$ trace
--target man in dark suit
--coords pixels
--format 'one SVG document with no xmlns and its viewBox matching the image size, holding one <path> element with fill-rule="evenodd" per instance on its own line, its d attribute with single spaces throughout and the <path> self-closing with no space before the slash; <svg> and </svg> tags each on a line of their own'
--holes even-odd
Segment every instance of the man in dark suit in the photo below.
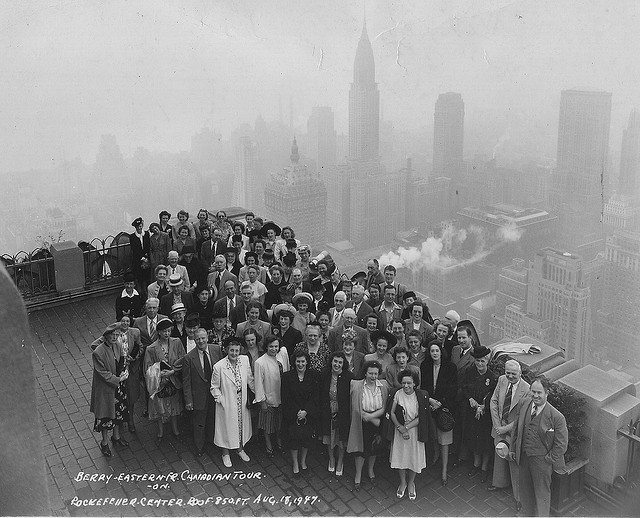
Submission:
<svg viewBox="0 0 640 518">
<path fill-rule="evenodd" d="M 241 298 L 240 302 L 229 315 L 229 319 L 232 327 L 235 330 L 238 324 L 247 320 L 247 306 L 252 300 L 253 294 L 253 290 L 250 285 L 246 284 L 241 289 Z M 269 322 L 269 318 L 267 313 L 262 304 L 260 304 L 260 313 L 259 320 Z"/>
<path fill-rule="evenodd" d="M 445 339 L 444 348 L 446 350 L 451 354 L 454 346 L 458 345 L 457 334 L 457 326 L 461 319 L 459 314 L 454 310 L 449 310 L 445 316 L 445 322 L 447 322 L 451 328 L 451 332 L 449 336 Z"/>
<path fill-rule="evenodd" d="M 367 272 L 364 286 L 367 291 L 369 290 L 370 286 L 374 284 L 378 286 L 384 282 L 384 277 L 382 273 L 379 269 L 379 263 L 377 259 L 370 259 L 367 264 Z"/>
<path fill-rule="evenodd" d="M 565 467 L 564 455 L 568 445 L 568 432 L 565 417 L 547 401 L 549 385 L 545 378 L 538 378 L 531 384 L 530 393 L 521 400 L 518 418 L 510 444 L 510 456 L 520 467 L 520 495 L 523 514 L 527 516 L 549 516 L 550 508 L 550 492 L 552 469 L 561 470 Z"/>
<path fill-rule="evenodd" d="M 396 293 L 395 302 L 401 306 L 403 300 L 404 294 L 408 291 L 407 287 L 403 284 L 395 282 L 395 279 L 397 271 L 393 265 L 387 265 L 384 269 L 384 276 L 385 282 L 380 284 L 380 290 L 383 294 L 386 286 L 394 286 L 396 289 Z"/>
<path fill-rule="evenodd" d="M 207 282 L 208 287 L 212 289 L 215 296 L 216 302 L 226 296 L 223 287 L 224 287 L 226 282 L 230 280 L 233 281 L 237 291 L 238 285 L 238 279 L 236 275 L 227 270 L 227 262 L 224 256 L 225 255 L 217 254 L 214 260 L 214 271 L 208 275 Z"/>
<path fill-rule="evenodd" d="M 224 284 L 224 290 L 223 292 L 225 296 L 215 301 L 214 308 L 214 313 L 223 314 L 229 319 L 231 313 L 237 305 L 241 303 L 241 297 L 236 292 L 236 283 L 232 280 L 227 280 Z"/>
<path fill-rule="evenodd" d="M 201 260 L 207 269 L 210 270 L 217 255 L 223 255 L 226 248 L 226 244 L 222 242 L 222 231 L 218 228 L 214 229 L 212 238 L 203 242 L 200 249 L 200 256 Z"/>
<path fill-rule="evenodd" d="M 197 457 L 204 453 L 205 438 L 209 438 L 209 442 L 213 443 L 215 410 L 215 403 L 210 391 L 213 365 L 222 358 L 221 346 L 207 343 L 207 332 L 201 327 L 195 334 L 196 348 L 192 350 L 184 357 L 182 366 L 183 390 L 186 410 L 194 411 L 192 415 L 193 434 Z"/>
<path fill-rule="evenodd" d="M 333 352 L 342 348 L 342 336 L 346 329 L 350 329 L 355 333 L 356 337 L 354 342 L 355 350 L 363 354 L 368 354 L 368 334 L 365 329 L 355 325 L 356 318 L 356 314 L 353 308 L 346 308 L 343 313 L 342 323 L 337 326 L 330 329 L 328 336 L 328 343 L 329 349 Z"/>
<path fill-rule="evenodd" d="M 368 315 L 374 311 L 369 304 L 364 301 L 365 288 L 359 284 L 355 284 L 352 288 L 352 297 L 350 301 L 348 301 L 346 306 L 353 308 L 356 314 L 356 321 L 357 325 L 363 328 L 366 328 L 366 320 Z"/>
<path fill-rule="evenodd" d="M 144 222 L 142 218 L 138 217 L 132 222 L 132 226 L 136 229 L 133 233 L 129 234 L 129 238 L 131 254 L 131 267 L 137 283 L 139 292 L 145 296 L 147 287 L 150 282 L 149 255 L 150 257 L 150 235 L 148 231 L 143 232 Z"/>
<path fill-rule="evenodd" d="M 423 306 L 421 302 L 414 302 L 411 308 L 411 317 L 404 321 L 405 327 L 405 335 L 414 330 L 419 332 L 422 337 L 423 344 L 428 344 L 433 339 L 435 339 L 435 335 L 433 331 L 433 326 L 431 325 L 423 319 Z"/>
</svg>

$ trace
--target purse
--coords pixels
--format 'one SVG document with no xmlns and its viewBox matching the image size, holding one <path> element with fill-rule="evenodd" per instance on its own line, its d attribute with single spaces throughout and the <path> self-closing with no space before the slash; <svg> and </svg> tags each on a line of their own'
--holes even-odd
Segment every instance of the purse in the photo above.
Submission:
<svg viewBox="0 0 640 518">
<path fill-rule="evenodd" d="M 178 390 L 170 379 L 167 379 L 163 387 L 157 392 L 156 396 L 159 398 L 165 398 L 170 397 L 176 394 Z"/>
<path fill-rule="evenodd" d="M 442 407 L 436 411 L 436 425 L 439 430 L 443 432 L 447 432 L 453 429 L 455 424 L 455 420 L 451 412 L 448 408 Z"/>
<path fill-rule="evenodd" d="M 313 438 L 314 432 L 312 426 L 307 423 L 307 418 L 297 419 L 295 423 L 289 426 L 288 432 L 290 437 L 297 437 L 301 442 L 306 443 L 310 442 Z"/>
</svg>

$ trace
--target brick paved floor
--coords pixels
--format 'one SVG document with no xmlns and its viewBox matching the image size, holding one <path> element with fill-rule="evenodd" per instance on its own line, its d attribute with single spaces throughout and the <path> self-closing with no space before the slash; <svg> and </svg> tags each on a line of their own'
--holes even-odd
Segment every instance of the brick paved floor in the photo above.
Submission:
<svg viewBox="0 0 640 518">
<path fill-rule="evenodd" d="M 225 469 L 217 452 L 198 458 L 192 454 L 192 442 L 187 438 L 179 440 L 170 435 L 160 447 L 154 445 L 156 426 L 140 417 L 141 407 L 136 410 L 137 434 L 124 434 L 131 447 L 114 450 L 114 456 L 108 460 L 102 456 L 99 447 L 100 435 L 92 431 L 93 416 L 89 411 L 92 371 L 89 345 L 114 318 L 112 297 L 102 297 L 36 312 L 29 317 L 35 338 L 34 353 L 38 408 L 42 423 L 42 435 L 52 507 L 55 515 L 194 515 L 255 515 L 508 516 L 515 515 L 512 497 L 503 491 L 489 493 L 478 477 L 468 478 L 465 467 L 450 472 L 449 486 L 441 488 L 438 467 L 426 470 L 416 478 L 418 498 L 414 501 L 396 499 L 397 475 L 389 468 L 388 459 L 379 459 L 376 469 L 377 483 L 373 488 L 365 474 L 360 492 L 353 492 L 353 460 L 347 457 L 344 476 L 338 479 L 326 470 L 326 458 L 320 447 L 309 452 L 307 473 L 297 479 L 292 477 L 288 459 L 281 455 L 271 459 L 266 456 L 261 438 L 257 438 L 246 447 L 252 461 L 245 465 L 235 456 L 233 469 Z M 231 476 L 231 480 L 197 481 L 179 480 L 155 486 L 147 481 L 114 480 L 120 475 L 182 473 L 186 471 L 195 475 Z M 77 500 L 104 499 L 137 499 L 135 505 L 74 505 Z M 606 513 L 588 501 L 570 514 L 600 516 Z M 108 482 L 77 480 L 80 472 L 113 476 Z M 158 506 L 143 505 L 142 498 L 166 500 Z M 183 437 L 188 437 L 188 425 L 184 420 L 181 424 Z M 182 506 L 169 504 L 169 499 L 182 499 Z M 245 478 L 251 473 L 259 473 L 261 478 Z"/>
</svg>

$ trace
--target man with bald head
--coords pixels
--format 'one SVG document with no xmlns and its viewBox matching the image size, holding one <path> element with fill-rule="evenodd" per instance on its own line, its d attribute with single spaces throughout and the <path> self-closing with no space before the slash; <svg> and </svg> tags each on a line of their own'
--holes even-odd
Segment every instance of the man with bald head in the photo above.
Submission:
<svg viewBox="0 0 640 518">
<path fill-rule="evenodd" d="M 355 350 L 368 355 L 368 332 L 363 328 L 356 325 L 356 314 L 353 308 L 345 308 L 342 313 L 342 319 L 340 324 L 334 327 L 330 328 L 328 335 L 328 344 L 331 351 L 341 350 L 342 346 L 342 336 L 345 330 L 349 329 L 355 332 L 356 336 L 355 343 Z"/>
<path fill-rule="evenodd" d="M 521 378 L 521 367 L 518 361 L 510 359 L 505 364 L 505 374 L 499 377 L 497 384 L 490 402 L 491 415 L 493 427 L 492 436 L 496 445 L 501 442 L 511 444 L 511 439 L 518 415 L 517 405 L 529 391 L 530 387 L 528 383 Z M 488 489 L 492 491 L 499 488 L 506 488 L 511 483 L 517 508 L 520 508 L 519 479 L 518 465 L 514 462 L 503 458 L 495 452 L 494 468 L 492 484 Z"/>
<path fill-rule="evenodd" d="M 224 288 L 226 282 L 230 280 L 234 282 L 236 290 L 238 289 L 238 279 L 236 275 L 230 272 L 227 268 L 227 261 L 224 255 L 219 254 L 215 256 L 213 267 L 213 271 L 208 275 L 207 282 L 208 287 L 214 292 L 216 302 L 226 296 Z"/>
<path fill-rule="evenodd" d="M 341 325 L 343 320 L 343 313 L 346 306 L 347 300 L 346 294 L 342 291 L 337 291 L 334 295 L 334 307 L 329 310 L 330 319 L 330 328 L 336 327 Z"/>
</svg>

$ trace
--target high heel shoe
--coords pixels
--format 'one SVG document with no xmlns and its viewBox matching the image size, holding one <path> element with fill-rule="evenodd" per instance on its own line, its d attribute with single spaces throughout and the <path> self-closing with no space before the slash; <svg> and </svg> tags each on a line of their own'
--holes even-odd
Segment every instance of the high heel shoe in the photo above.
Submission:
<svg viewBox="0 0 640 518">
<path fill-rule="evenodd" d="M 445 476 L 444 478 L 441 478 L 441 484 L 443 487 L 447 486 L 448 482 L 448 480 Z"/>
<path fill-rule="evenodd" d="M 332 473 L 335 472 L 335 468 L 334 461 L 333 463 L 330 459 L 328 466 L 328 471 Z"/>
<path fill-rule="evenodd" d="M 405 488 L 401 490 L 402 489 L 398 488 L 396 495 L 399 499 L 403 498 L 405 493 L 406 487 L 405 485 Z"/>
<path fill-rule="evenodd" d="M 417 495 L 416 492 L 416 488 L 414 483 L 413 485 L 413 491 L 410 491 L 409 489 L 408 496 L 410 500 L 415 500 Z"/>
</svg>

